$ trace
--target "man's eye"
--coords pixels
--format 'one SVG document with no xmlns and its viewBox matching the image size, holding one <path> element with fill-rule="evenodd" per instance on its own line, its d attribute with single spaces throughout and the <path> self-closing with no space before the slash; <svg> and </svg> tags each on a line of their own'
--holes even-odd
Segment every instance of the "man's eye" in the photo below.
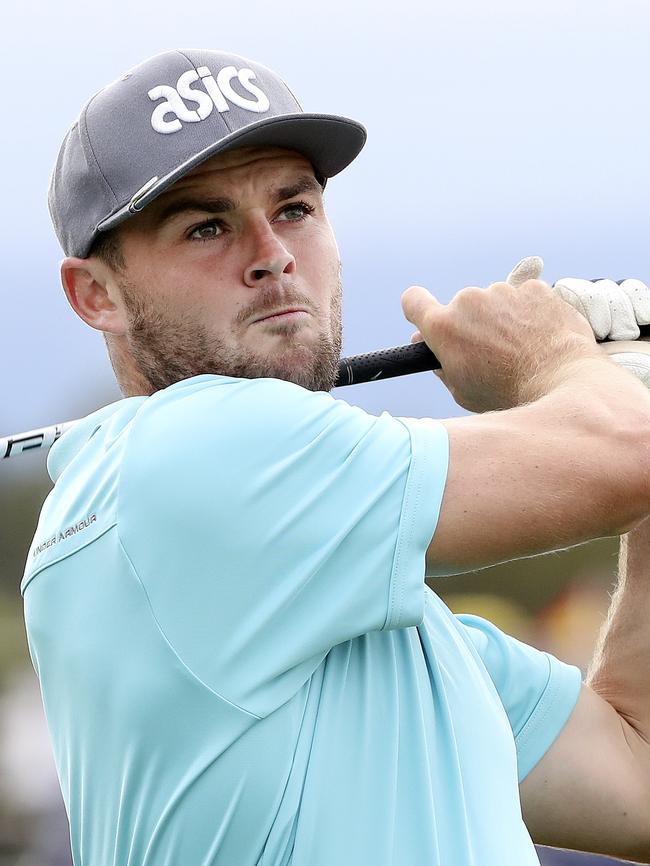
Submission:
<svg viewBox="0 0 650 866">
<path fill-rule="evenodd" d="M 282 220 L 293 221 L 298 221 L 304 218 L 313 212 L 314 208 L 310 205 L 304 202 L 297 202 L 288 205 L 281 211 L 278 218 Z"/>
<path fill-rule="evenodd" d="M 210 240 L 222 234 L 223 230 L 217 221 L 211 221 L 202 224 L 191 231 L 189 238 L 197 240 Z"/>
</svg>

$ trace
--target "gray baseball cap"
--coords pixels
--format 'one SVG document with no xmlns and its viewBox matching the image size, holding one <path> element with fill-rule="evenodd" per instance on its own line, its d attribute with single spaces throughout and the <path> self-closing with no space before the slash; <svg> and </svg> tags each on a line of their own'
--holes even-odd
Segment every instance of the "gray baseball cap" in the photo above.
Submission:
<svg viewBox="0 0 650 866">
<path fill-rule="evenodd" d="M 50 182 L 48 203 L 56 234 L 66 255 L 86 257 L 97 235 L 133 216 L 189 171 L 213 155 L 244 146 L 258 145 L 284 147 L 304 154 L 311 162 L 322 184 L 353 161 L 365 144 L 366 131 L 359 122 L 334 115 L 305 113 L 285 83 L 272 70 L 240 56 L 217 50 L 170 50 L 142 62 L 92 97 L 64 138 Z"/>
</svg>

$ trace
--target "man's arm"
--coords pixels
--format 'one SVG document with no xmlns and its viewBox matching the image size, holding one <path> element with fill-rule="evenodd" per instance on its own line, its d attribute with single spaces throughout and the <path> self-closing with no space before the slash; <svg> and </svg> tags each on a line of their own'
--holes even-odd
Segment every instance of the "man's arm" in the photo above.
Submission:
<svg viewBox="0 0 650 866">
<path fill-rule="evenodd" d="M 563 383 L 538 400 L 512 410 L 446 420 L 450 444 L 449 470 L 438 525 L 427 555 L 427 570 L 430 575 L 468 571 L 509 559 L 533 555 L 628 531 L 650 511 L 649 471 L 650 467 L 650 399 L 646 387 L 603 355 L 603 359 L 585 362 Z"/>
<path fill-rule="evenodd" d="M 526 556 L 629 530 L 650 511 L 650 394 L 640 382 L 605 356 L 585 319 L 542 282 L 531 279 L 518 288 L 499 282 L 486 289 L 468 288 L 459 293 L 449 305 L 441 305 L 425 290 L 414 286 L 402 296 L 403 311 L 443 364 L 440 376 L 460 405 L 482 414 L 445 421 L 450 441 L 449 471 L 438 524 L 426 557 L 428 574 L 447 574 L 479 568 L 504 560 Z"/>
<path fill-rule="evenodd" d="M 574 712 L 553 745 L 521 785 L 522 812 L 533 839 L 540 844 L 572 848 L 650 863 L 650 517 L 621 539 L 619 581 L 600 635 L 587 679 Z"/>
<path fill-rule="evenodd" d="M 525 345 L 514 343 L 511 368 L 527 370 L 531 387 L 524 376 L 512 376 L 510 390 L 497 387 L 496 378 L 462 366 L 482 337 L 476 333 L 450 362 L 446 374 L 469 408 L 511 410 L 447 422 L 451 444 L 450 474 L 438 528 L 427 557 L 430 567 L 476 565 L 576 542 L 595 534 L 614 534 L 640 522 L 650 507 L 648 488 L 648 392 L 635 378 L 588 353 L 577 363 L 566 364 L 567 342 L 556 345 L 557 371 L 538 342 L 539 368 L 528 366 Z M 522 812 L 535 842 L 617 856 L 641 862 L 650 860 L 650 517 L 632 530 L 622 544 L 620 581 L 588 677 L 572 715 L 549 750 L 521 784 Z M 445 322 L 438 328 L 439 311 L 433 310 L 430 324 L 420 310 L 421 325 L 430 326 L 439 352 L 445 349 Z M 495 366 L 508 385 L 508 363 L 500 367 L 499 346 L 493 344 L 481 367 Z M 558 322 L 546 321 L 541 326 L 554 339 L 561 331 L 562 308 L 554 307 Z M 491 323 L 500 343 L 508 340 L 500 321 Z M 525 337 L 534 342 L 541 332 L 524 329 Z M 497 293 L 516 301 L 513 292 L 499 288 Z M 479 310 L 490 299 L 478 297 Z M 516 314 L 505 320 L 509 327 Z"/>
</svg>

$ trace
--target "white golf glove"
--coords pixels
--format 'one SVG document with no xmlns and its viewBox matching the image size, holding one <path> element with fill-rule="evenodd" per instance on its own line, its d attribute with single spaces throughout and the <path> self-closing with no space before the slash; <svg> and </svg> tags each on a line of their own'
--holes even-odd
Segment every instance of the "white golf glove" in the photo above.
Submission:
<svg viewBox="0 0 650 866">
<path fill-rule="evenodd" d="M 605 279 L 594 281 L 576 278 L 563 278 L 555 282 L 554 287 L 560 297 L 572 306 L 587 319 L 597 340 L 604 341 L 603 349 L 619 364 L 629 370 L 650 389 L 650 343 L 647 338 L 637 339 L 640 333 L 639 325 L 650 324 L 650 288 L 638 279 L 625 279 L 620 286 L 613 280 Z M 512 285 L 519 285 L 528 279 L 538 279 L 542 273 L 543 261 L 538 257 L 527 257 L 519 262 L 513 269 L 507 279 Z"/>
<path fill-rule="evenodd" d="M 638 279 L 625 279 L 620 286 L 613 280 L 603 279 L 595 281 L 573 278 L 563 278 L 554 283 L 554 288 L 562 298 L 588 319 L 597 340 L 604 341 L 636 340 L 640 335 L 639 325 L 650 324 L 650 289 Z"/>
<path fill-rule="evenodd" d="M 542 259 L 537 256 L 528 256 L 518 262 L 513 268 L 507 277 L 505 281 L 513 286 L 517 287 L 529 279 L 539 279 L 543 270 L 544 264 Z"/>
</svg>

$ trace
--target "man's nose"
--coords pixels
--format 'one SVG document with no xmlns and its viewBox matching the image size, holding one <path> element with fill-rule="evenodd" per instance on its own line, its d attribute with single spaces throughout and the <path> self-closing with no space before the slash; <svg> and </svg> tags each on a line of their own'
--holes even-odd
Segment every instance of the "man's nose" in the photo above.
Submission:
<svg viewBox="0 0 650 866">
<path fill-rule="evenodd" d="M 274 231 L 271 225 L 267 223 L 255 227 L 252 232 L 254 241 L 252 255 L 249 263 L 244 272 L 244 280 L 247 285 L 253 287 L 258 285 L 260 281 L 269 276 L 278 278 L 283 274 L 294 274 L 296 269 L 296 262 L 294 257 Z"/>
</svg>

